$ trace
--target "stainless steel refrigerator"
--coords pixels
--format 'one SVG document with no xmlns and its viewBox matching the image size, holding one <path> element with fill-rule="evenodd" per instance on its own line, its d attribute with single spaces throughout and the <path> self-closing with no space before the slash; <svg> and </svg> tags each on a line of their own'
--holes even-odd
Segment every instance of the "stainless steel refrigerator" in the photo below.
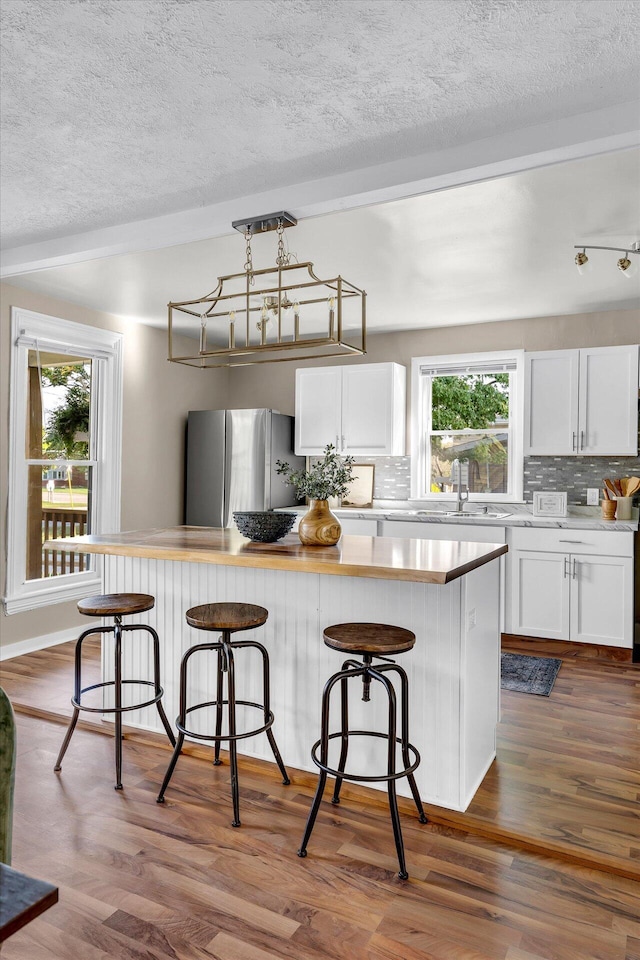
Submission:
<svg viewBox="0 0 640 960">
<path fill-rule="evenodd" d="M 283 483 L 282 478 L 276 474 L 276 460 L 284 460 L 301 470 L 305 465 L 305 458 L 294 455 L 294 418 L 268 409 L 242 409 L 238 410 L 205 410 L 189 412 L 187 425 L 186 500 L 185 518 L 188 525 L 223 527 L 233 527 L 233 510 L 263 510 L 294 505 L 298 502 L 293 488 Z"/>
</svg>

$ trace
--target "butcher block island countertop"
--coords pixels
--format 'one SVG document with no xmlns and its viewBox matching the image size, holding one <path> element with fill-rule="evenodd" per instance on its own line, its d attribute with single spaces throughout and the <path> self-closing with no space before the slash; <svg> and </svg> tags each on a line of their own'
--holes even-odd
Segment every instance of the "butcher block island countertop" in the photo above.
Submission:
<svg viewBox="0 0 640 960">
<path fill-rule="evenodd" d="M 274 732 L 287 767 L 316 771 L 309 752 L 320 731 L 320 707 L 323 685 L 343 660 L 323 643 L 323 630 L 330 624 L 349 622 L 390 623 L 415 632 L 415 647 L 398 658 L 408 673 L 410 686 L 410 738 L 423 758 L 414 775 L 424 802 L 456 810 L 465 810 L 495 756 L 495 732 L 499 706 L 501 557 L 508 549 L 502 544 L 344 535 L 335 547 L 304 547 L 294 533 L 271 545 L 250 542 L 235 530 L 188 526 L 61 539 L 45 545 L 54 549 L 102 555 L 103 593 L 150 593 L 157 599 L 154 608 L 127 621 L 149 623 L 160 635 L 162 681 L 166 714 L 172 719 L 178 713 L 180 661 L 186 650 L 203 640 L 185 620 L 186 610 L 199 604 L 226 601 L 250 602 L 263 606 L 270 612 L 266 624 L 250 633 L 269 650 Z M 359 737 L 348 748 L 353 771 L 385 771 L 387 760 L 379 739 Z M 355 730 L 384 726 L 387 708 L 381 702 L 365 702 L 353 694 L 348 711 Z M 152 652 L 142 642 L 123 643 L 123 676 L 151 676 Z M 204 661 L 190 679 L 186 697 L 190 704 L 215 700 L 215 670 Z M 242 658 L 241 672 L 246 701 L 261 702 L 261 671 L 248 655 Z M 272 761 L 266 736 L 239 740 L 238 751 Z M 129 724 L 159 730 L 157 712 L 150 707 L 127 714 Z M 113 679 L 112 642 L 102 639 L 103 680 Z M 206 726 L 215 720 L 200 710 L 193 723 Z M 398 781 L 398 793 L 411 796 L 405 779 Z"/>
<path fill-rule="evenodd" d="M 46 548 L 68 551 L 198 563 L 205 563 L 342 576 L 446 584 L 497 558 L 507 552 L 507 545 L 501 544 L 344 535 L 335 547 L 309 547 L 301 544 L 296 534 L 291 534 L 276 543 L 256 543 L 249 541 L 234 529 L 182 526 L 170 528 L 133 531 L 115 534 L 89 535 L 46 542 Z"/>
</svg>

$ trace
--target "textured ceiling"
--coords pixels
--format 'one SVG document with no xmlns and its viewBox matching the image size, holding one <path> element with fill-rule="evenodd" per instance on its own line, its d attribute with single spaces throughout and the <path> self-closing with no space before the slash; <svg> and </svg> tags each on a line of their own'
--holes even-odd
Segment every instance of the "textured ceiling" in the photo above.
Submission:
<svg viewBox="0 0 640 960">
<path fill-rule="evenodd" d="M 640 271 L 626 279 L 616 267 L 616 253 L 592 252 L 592 272 L 581 278 L 574 267 L 575 243 L 621 245 L 640 238 L 640 150 L 632 149 L 412 198 L 305 220 L 285 234 L 289 245 L 300 260 L 312 259 L 319 277 L 341 275 L 367 291 L 368 327 L 375 332 L 636 307 L 640 305 Z M 158 250 L 101 259 L 25 274 L 9 282 L 61 299 L 166 327 L 166 302 L 196 298 L 215 288 L 217 275 L 242 271 L 245 258 L 243 237 L 237 234 Z M 273 265 L 276 252 L 275 234 L 254 237 L 254 263 L 257 268 Z"/>
<path fill-rule="evenodd" d="M 640 4 L 631 0 L 245 0 L 2 0 L 2 236 L 8 247 L 186 209 L 446 147 L 634 99 L 636 95 Z"/>
</svg>

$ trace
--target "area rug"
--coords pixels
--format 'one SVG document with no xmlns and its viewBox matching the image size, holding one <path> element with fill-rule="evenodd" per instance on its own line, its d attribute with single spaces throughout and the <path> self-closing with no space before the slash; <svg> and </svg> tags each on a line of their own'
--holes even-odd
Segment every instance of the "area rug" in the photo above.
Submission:
<svg viewBox="0 0 640 960">
<path fill-rule="evenodd" d="M 504 653 L 501 656 L 501 688 L 507 690 L 544 696 L 549 696 L 561 665 L 560 659 Z"/>
</svg>

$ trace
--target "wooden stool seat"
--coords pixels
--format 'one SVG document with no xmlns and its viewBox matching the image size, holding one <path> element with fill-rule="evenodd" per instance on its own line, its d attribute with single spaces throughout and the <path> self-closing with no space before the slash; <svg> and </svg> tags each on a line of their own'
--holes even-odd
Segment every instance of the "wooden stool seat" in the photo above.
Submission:
<svg viewBox="0 0 640 960">
<path fill-rule="evenodd" d="M 407 629 L 392 625 L 377 623 L 353 622 L 332 625 L 326 628 L 323 635 L 325 644 L 331 648 L 345 653 L 359 655 L 387 656 L 402 653 L 412 649 L 416 639 L 415 634 Z"/>
<path fill-rule="evenodd" d="M 82 615 L 103 617 L 128 615 L 147 611 L 153 608 L 155 604 L 154 596 L 138 593 L 120 593 L 118 594 L 96 595 L 79 601 L 77 605 L 78 610 Z"/>
<path fill-rule="evenodd" d="M 268 618 L 268 611 L 261 606 L 252 604 L 237 602 L 220 602 L 200 605 L 189 609 L 186 613 L 186 621 L 190 626 L 203 630 L 236 632 L 258 627 L 264 624 Z"/>
</svg>

